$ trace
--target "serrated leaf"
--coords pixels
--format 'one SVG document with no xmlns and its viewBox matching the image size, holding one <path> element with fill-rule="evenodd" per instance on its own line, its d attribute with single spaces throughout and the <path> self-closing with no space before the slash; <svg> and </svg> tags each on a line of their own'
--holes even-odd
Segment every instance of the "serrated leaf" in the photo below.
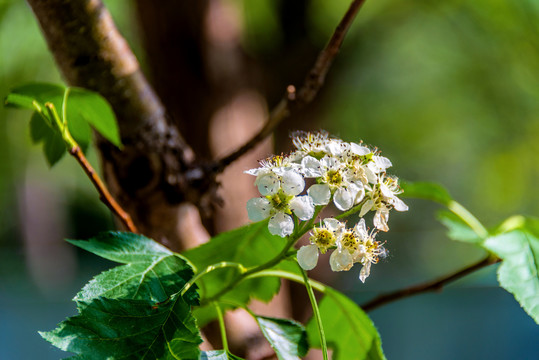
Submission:
<svg viewBox="0 0 539 360">
<path fill-rule="evenodd" d="M 412 198 L 416 198 L 429 200 L 434 201 L 446 206 L 452 201 L 452 198 L 447 190 L 439 184 L 427 182 L 409 182 L 401 181 L 400 185 L 404 191 L 401 197 Z"/>
<path fill-rule="evenodd" d="M 448 228 L 447 236 L 453 240 L 466 242 L 473 243 L 479 243 L 484 239 L 481 239 L 471 227 L 459 217 L 453 213 L 445 210 L 443 210 L 438 212 L 438 220 Z"/>
<path fill-rule="evenodd" d="M 296 360 L 306 355 L 308 349 L 307 334 L 304 327 L 299 323 L 291 320 L 259 316 L 255 316 L 263 334 L 274 350 L 280 360 Z"/>
<path fill-rule="evenodd" d="M 200 356 L 200 360 L 243 360 L 243 359 L 223 350 L 219 350 L 217 351 L 202 351 Z"/>
<path fill-rule="evenodd" d="M 183 285 L 193 277 L 193 271 L 184 258 L 180 255 L 174 253 L 151 239 L 138 234 L 123 232 L 105 232 L 87 241 L 75 240 L 67 240 L 72 244 L 105 258 L 126 265 L 116 267 L 98 275 L 87 284 L 77 295 L 74 300 L 79 301 L 100 297 L 130 299 L 144 299 L 159 302 L 165 301 L 182 289 Z M 196 286 L 192 286 L 185 295 L 186 300 L 193 305 L 198 304 L 198 296 L 196 292 Z"/>
<path fill-rule="evenodd" d="M 247 267 L 259 265 L 275 257 L 285 247 L 285 240 L 277 236 L 271 235 L 267 229 L 267 221 L 263 221 L 220 234 L 205 244 L 183 253 L 200 271 L 210 265 L 224 261 L 240 263 Z M 235 303 L 247 304 L 252 297 L 264 301 L 268 301 L 279 291 L 280 279 L 266 277 L 250 279 L 242 282 L 232 291 L 221 297 Z M 205 276 L 198 283 L 203 297 L 209 297 L 216 293 L 233 280 L 239 273 L 234 269 L 226 268 L 214 271 Z M 200 327 L 215 318 L 215 312 L 209 307 L 203 307 L 195 311 Z"/>
<path fill-rule="evenodd" d="M 67 106 L 68 115 L 73 111 L 77 113 L 90 124 L 105 138 L 115 145 L 121 148 L 121 143 L 119 131 L 114 113 L 108 102 L 99 94 L 79 88 L 72 88 L 69 95 Z M 72 118 L 68 116 L 68 120 L 73 121 Z"/>
<path fill-rule="evenodd" d="M 502 264 L 498 267 L 498 280 L 501 286 L 514 295 L 516 299 L 527 313 L 539 324 L 539 220 L 535 219 L 527 218 L 520 228 L 498 235 L 487 238 L 483 245 L 487 249 L 494 253 L 503 260 Z"/>
<path fill-rule="evenodd" d="M 370 319 L 357 304 L 341 293 L 328 287 L 319 305 L 322 321 L 328 346 L 333 350 L 333 360 L 376 360 L 385 359 L 381 346 L 381 340 L 377 330 Z M 306 327 L 308 335 L 309 344 L 313 347 L 321 347 L 319 339 L 317 324 L 312 317 Z"/>
<path fill-rule="evenodd" d="M 59 324 L 58 328 L 49 332 L 39 332 L 42 337 L 60 349 L 81 355 L 85 359 L 198 359 L 200 352 L 198 346 L 202 341 L 194 318 L 191 312 L 191 306 L 177 293 L 167 303 L 157 306 L 154 302 L 141 300 L 95 298 L 88 302 L 81 302 L 79 307 L 80 315 L 72 317 Z"/>
</svg>

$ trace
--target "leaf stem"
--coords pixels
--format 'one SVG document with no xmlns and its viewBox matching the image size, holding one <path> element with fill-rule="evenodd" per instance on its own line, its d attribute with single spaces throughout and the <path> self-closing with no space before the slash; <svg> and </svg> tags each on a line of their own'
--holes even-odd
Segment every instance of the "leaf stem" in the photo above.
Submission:
<svg viewBox="0 0 539 360">
<path fill-rule="evenodd" d="M 229 350 L 226 332 L 226 328 L 222 311 L 218 303 L 214 301 L 213 305 L 214 304 L 218 318 L 221 335 L 222 343 L 224 349 L 227 354 Z"/>
<path fill-rule="evenodd" d="M 489 235 L 487 230 L 476 217 L 463 206 L 459 203 L 453 200 L 451 200 L 447 205 L 448 209 L 464 221 L 481 239 L 485 239 Z"/>
<path fill-rule="evenodd" d="M 328 354 L 326 340 L 322 322 L 318 305 L 310 282 L 305 270 L 299 266 L 299 262 L 298 265 L 303 277 L 303 281 L 307 290 L 313 311 L 313 315 L 317 323 L 323 357 L 324 360 L 328 360 Z"/>
<path fill-rule="evenodd" d="M 244 274 L 247 270 L 243 265 L 238 263 L 232 262 L 223 261 L 215 264 L 210 265 L 201 272 L 197 274 L 189 281 L 184 285 L 180 293 L 181 297 L 185 294 L 194 283 L 207 274 L 215 270 L 224 268 L 229 267 L 233 267 L 239 270 L 241 274 Z"/>
</svg>

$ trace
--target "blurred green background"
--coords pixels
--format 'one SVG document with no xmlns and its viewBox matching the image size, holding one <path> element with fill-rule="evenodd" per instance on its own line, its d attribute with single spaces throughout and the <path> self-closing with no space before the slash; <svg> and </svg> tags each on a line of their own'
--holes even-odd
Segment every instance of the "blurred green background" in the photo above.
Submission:
<svg viewBox="0 0 539 360">
<path fill-rule="evenodd" d="M 324 129 L 349 141 L 361 140 L 379 147 L 394 165 L 390 172 L 410 181 L 436 181 L 448 188 L 453 196 L 490 228 L 514 213 L 535 216 L 539 214 L 539 43 L 539 0 L 414 1 L 368 0 L 356 20 L 315 107 L 317 115 L 309 126 Z M 40 339 L 37 330 L 50 330 L 57 322 L 76 311 L 69 300 L 89 278 L 111 264 L 83 254 L 61 241 L 64 237 L 85 238 L 112 227 L 112 219 L 75 163 L 65 160 L 49 171 L 39 148 L 31 146 L 28 134 L 29 113 L 0 108 L 0 359 L 56 359 L 65 355 Z M 383 307 L 370 313 L 381 334 L 388 359 L 539 359 L 539 327 L 524 312 L 511 295 L 496 287 L 495 267 L 489 267 L 446 288 L 443 293 L 418 296 Z M 438 206 L 422 201 L 407 200 L 411 211 L 391 214 L 390 232 L 381 236 L 390 252 L 389 258 L 375 266 L 365 285 L 357 280 L 359 268 L 333 278 L 337 285 L 360 303 L 381 292 L 428 280 L 466 266 L 483 256 L 480 250 L 448 240 L 441 225 L 434 220 Z M 0 0 L 0 96 L 4 97 L 12 87 L 31 81 L 62 81 L 29 7 L 21 0 Z M 275 53 L 287 42 L 277 19 L 282 0 L 229 0 L 241 9 L 245 50 L 254 60 L 278 63 Z M 350 2 L 342 0 L 314 0 L 307 3 L 306 41 L 315 49 L 323 46 Z M 133 7 L 130 1 L 105 0 L 120 30 L 143 60 Z M 310 66 L 314 58 L 295 59 Z M 283 139 L 276 144 L 284 150 L 289 144 Z M 97 165 L 96 153 L 90 150 L 90 160 Z"/>
</svg>

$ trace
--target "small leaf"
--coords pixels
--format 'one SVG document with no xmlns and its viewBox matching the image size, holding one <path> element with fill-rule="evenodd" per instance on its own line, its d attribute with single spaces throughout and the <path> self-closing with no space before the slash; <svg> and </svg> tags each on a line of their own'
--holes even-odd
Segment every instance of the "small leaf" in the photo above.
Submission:
<svg viewBox="0 0 539 360">
<path fill-rule="evenodd" d="M 498 235 L 487 238 L 484 243 L 484 247 L 493 252 L 504 261 L 498 268 L 498 280 L 501 286 L 514 295 L 516 299 L 527 313 L 539 324 L 539 219 L 527 218 L 520 228 Z"/>
<path fill-rule="evenodd" d="M 482 240 L 471 227 L 455 214 L 446 210 L 438 211 L 438 220 L 448 228 L 448 237 L 453 240 L 466 242 L 473 243 L 480 243 Z"/>
<path fill-rule="evenodd" d="M 54 166 L 63 156 L 66 152 L 66 146 L 61 136 L 58 132 L 52 131 L 46 134 L 45 134 L 43 142 L 44 142 L 43 150 L 47 161 L 50 167 Z"/>
<path fill-rule="evenodd" d="M 47 125 L 42 117 L 39 113 L 35 112 L 32 115 L 30 122 L 30 131 L 31 139 L 34 144 L 44 141 L 47 136 L 52 136 L 53 131 L 50 126 Z"/>
<path fill-rule="evenodd" d="M 6 98 L 5 102 L 7 106 L 12 105 L 10 106 L 21 108 L 34 109 L 33 101 L 37 101 L 42 107 L 47 102 L 52 102 L 58 111 L 61 111 L 61 107 L 63 99 L 65 88 L 64 86 L 46 83 L 30 83 L 14 88 Z"/>
<path fill-rule="evenodd" d="M 452 198 L 447 190 L 439 184 L 426 182 L 406 182 L 402 181 L 400 184 L 404 191 L 401 197 L 412 198 L 416 198 L 430 200 L 434 201 L 447 206 L 451 202 Z"/>
<path fill-rule="evenodd" d="M 121 147 L 121 141 L 115 115 L 108 102 L 100 95 L 94 92 L 79 88 L 71 88 L 67 103 L 68 120 L 70 120 L 70 116 L 74 111 L 78 114 L 91 125 L 104 137 L 116 146 Z"/>
<path fill-rule="evenodd" d="M 264 335 L 276 353 L 280 360 L 296 360 L 306 355 L 308 349 L 307 334 L 304 328 L 300 323 L 290 320 L 259 316 L 255 317 Z"/>
<path fill-rule="evenodd" d="M 325 295 L 319 305 L 323 325 L 328 346 L 333 349 L 333 360 L 376 360 L 385 359 L 381 346 L 381 341 L 378 333 L 372 322 L 359 306 L 343 294 L 330 288 L 326 288 Z M 309 342 L 312 347 L 321 347 L 319 337 L 317 325 L 312 317 L 307 324 L 307 330 Z"/>
<path fill-rule="evenodd" d="M 77 246 L 107 259 L 128 265 L 119 266 L 98 275 L 87 284 L 77 295 L 75 301 L 90 300 L 97 297 L 133 299 L 143 299 L 163 302 L 182 289 L 183 285 L 193 277 L 193 271 L 184 258 L 180 255 L 174 253 L 151 239 L 138 234 L 118 232 L 105 232 L 87 241 L 73 240 L 67 240 Z M 196 286 L 192 286 L 184 296 L 191 305 L 198 305 L 198 296 L 196 292 Z"/>
<path fill-rule="evenodd" d="M 275 257 L 285 246 L 285 239 L 270 234 L 267 228 L 267 221 L 263 221 L 220 234 L 205 244 L 185 252 L 184 255 L 201 271 L 209 265 L 224 261 L 240 263 L 247 267 L 259 265 Z M 224 295 L 222 299 L 241 304 L 247 304 L 252 297 L 264 301 L 269 301 L 280 289 L 280 279 L 266 277 L 250 279 L 242 282 L 230 292 Z M 234 279 L 238 274 L 236 269 L 225 268 L 210 273 L 197 282 L 204 297 L 210 297 L 219 291 Z M 209 321 L 215 318 L 215 312 L 209 306 L 196 309 L 195 313 L 200 326 L 204 326 Z"/>
<path fill-rule="evenodd" d="M 217 351 L 202 351 L 201 353 L 200 360 L 243 360 L 243 359 L 223 350 L 219 350 Z"/>
<path fill-rule="evenodd" d="M 81 355 L 85 359 L 167 359 L 171 358 L 182 359 L 198 359 L 200 352 L 198 346 L 202 341 L 194 318 L 191 312 L 191 306 L 177 293 L 165 304 L 158 306 L 153 302 L 145 300 L 137 300 L 96 298 L 88 302 L 79 302 L 80 315 L 69 318 L 60 324 L 55 330 L 48 332 L 40 332 L 41 336 L 55 346 L 65 351 L 69 351 Z"/>
</svg>

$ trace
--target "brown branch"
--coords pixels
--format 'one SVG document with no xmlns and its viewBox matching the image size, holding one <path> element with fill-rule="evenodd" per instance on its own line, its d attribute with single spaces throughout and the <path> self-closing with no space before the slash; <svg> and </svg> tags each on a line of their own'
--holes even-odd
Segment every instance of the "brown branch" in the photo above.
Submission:
<svg viewBox="0 0 539 360">
<path fill-rule="evenodd" d="M 91 165 L 87 160 L 80 148 L 81 147 L 75 146 L 68 151 L 79 163 L 99 193 L 100 199 L 122 222 L 130 232 L 137 233 L 137 229 L 128 213 L 124 211 L 122 207 L 117 203 L 110 193 L 107 188 Z"/>
<path fill-rule="evenodd" d="M 414 286 L 378 296 L 364 304 L 360 306 L 366 312 L 371 311 L 385 304 L 422 293 L 433 291 L 441 291 L 444 286 L 484 267 L 500 262 L 502 260 L 494 256 L 489 256 L 484 259 L 474 264 L 454 273 L 435 280 Z"/>
<path fill-rule="evenodd" d="M 217 161 L 212 165 L 211 170 L 216 173 L 222 172 L 227 166 L 255 147 L 261 141 L 271 134 L 277 125 L 284 119 L 290 116 L 294 110 L 300 108 L 309 103 L 313 100 L 324 83 L 327 74 L 343 42 L 344 38 L 356 15 L 365 1 L 366 0 L 354 0 L 336 28 L 328 43 L 320 53 L 315 63 L 308 74 L 302 87 L 297 93 L 295 87 L 291 85 L 287 87 L 285 96 L 270 113 L 266 122 L 262 129 L 252 138 L 237 150 L 223 158 Z"/>
</svg>

